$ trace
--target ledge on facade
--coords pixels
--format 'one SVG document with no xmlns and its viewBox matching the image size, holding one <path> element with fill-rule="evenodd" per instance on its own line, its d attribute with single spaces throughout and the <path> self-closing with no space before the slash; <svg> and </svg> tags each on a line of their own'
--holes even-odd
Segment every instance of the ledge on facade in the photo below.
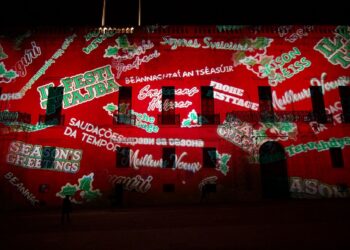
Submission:
<svg viewBox="0 0 350 250">
<path fill-rule="evenodd" d="M 273 119 L 266 119 L 272 122 L 307 122 L 316 121 L 320 123 L 333 123 L 333 116 L 326 114 L 316 114 L 310 111 L 278 111 L 273 113 L 274 115 Z M 260 112 L 246 111 L 234 111 L 226 113 L 226 121 L 231 121 L 237 119 L 248 122 L 264 122 L 263 116 Z"/>
<path fill-rule="evenodd" d="M 158 116 L 158 124 L 161 125 L 180 125 L 180 115 L 178 114 L 161 114 L 159 115 Z"/>
</svg>

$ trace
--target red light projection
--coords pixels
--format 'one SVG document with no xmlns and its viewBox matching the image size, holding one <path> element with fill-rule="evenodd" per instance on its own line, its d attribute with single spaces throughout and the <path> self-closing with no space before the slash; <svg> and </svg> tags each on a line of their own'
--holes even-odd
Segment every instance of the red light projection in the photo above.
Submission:
<svg viewBox="0 0 350 250">
<path fill-rule="evenodd" d="M 162 26 L 146 27 L 125 32 L 121 29 L 103 30 L 70 29 L 59 31 L 30 31 L 16 34 L 23 39 L 21 43 L 6 35 L 0 37 L 0 187 L 7 195 L 3 197 L 16 204 L 38 207 L 42 204 L 58 206 L 65 195 L 70 195 L 83 206 L 87 202 L 104 203 L 113 194 L 115 185 L 123 185 L 126 201 L 135 204 L 148 204 L 172 202 L 199 202 L 203 185 L 211 185 L 215 200 L 258 199 L 262 196 L 278 198 L 282 195 L 299 198 L 320 197 L 349 197 L 350 167 L 349 101 L 350 75 L 350 26 L 325 26 L 291 25 L 263 27 L 233 26 L 184 26 L 180 27 Z M 277 192 L 278 186 L 289 187 L 289 192 Z M 266 150 L 268 144 L 280 151 Z M 41 193 L 42 185 L 50 187 Z M 333 162 L 343 162 L 335 167 Z"/>
</svg>

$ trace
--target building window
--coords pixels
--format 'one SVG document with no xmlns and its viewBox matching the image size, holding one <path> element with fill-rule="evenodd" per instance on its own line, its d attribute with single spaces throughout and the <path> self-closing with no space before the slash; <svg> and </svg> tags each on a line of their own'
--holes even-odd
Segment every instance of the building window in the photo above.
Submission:
<svg viewBox="0 0 350 250">
<path fill-rule="evenodd" d="M 219 124 L 220 122 L 220 118 L 219 114 L 214 114 L 214 91 L 212 86 L 201 86 L 201 112 L 199 116 L 199 123 L 203 125 L 208 124 L 208 125 L 213 124 Z"/>
<path fill-rule="evenodd" d="M 320 86 L 310 86 L 310 91 L 312 103 L 312 107 L 313 111 L 312 112 L 315 119 L 318 123 L 327 123 L 327 116 L 326 114 L 324 101 L 322 91 L 322 87 Z"/>
<path fill-rule="evenodd" d="M 45 124 L 48 125 L 55 125 L 62 124 L 63 122 L 61 114 L 62 108 L 62 104 L 64 89 L 64 87 L 51 87 L 47 90 L 49 91 L 48 96 L 46 111 L 45 120 Z"/>
<path fill-rule="evenodd" d="M 341 101 L 342 109 L 343 114 L 342 119 L 344 123 L 350 123 L 350 86 L 339 86 L 339 92 Z"/>
<path fill-rule="evenodd" d="M 165 86 L 167 87 L 162 87 L 162 109 L 161 120 L 161 124 L 176 124 L 175 105 L 175 87 L 171 86 Z"/>
<path fill-rule="evenodd" d="M 259 104 L 260 120 L 263 122 L 273 122 L 274 120 L 274 113 L 272 99 L 271 87 L 269 86 L 258 86 Z"/>
<path fill-rule="evenodd" d="M 203 167 L 210 168 L 215 168 L 216 166 L 216 148 L 203 148 Z"/>
<path fill-rule="evenodd" d="M 167 148 L 163 148 L 162 166 L 164 168 L 175 168 L 175 159 L 176 161 L 175 147 L 171 147 Z"/>
<path fill-rule="evenodd" d="M 56 148 L 54 147 L 43 147 L 42 149 L 41 166 L 42 169 L 49 169 L 54 168 L 54 164 Z"/>
<path fill-rule="evenodd" d="M 126 147 L 118 147 L 116 153 L 117 154 L 116 159 L 116 167 L 119 168 L 126 168 L 130 166 L 130 148 Z"/>
<path fill-rule="evenodd" d="M 343 168 L 344 166 L 343 158 L 342 153 L 342 149 L 339 147 L 332 147 L 328 150 L 330 150 L 331 162 L 332 160 L 332 166 L 335 168 Z"/>
<path fill-rule="evenodd" d="M 45 124 L 50 125 L 56 125 L 61 124 L 61 120 L 62 116 L 61 117 L 62 105 L 63 95 L 64 91 L 64 87 L 50 87 L 48 90 L 48 95 L 46 111 L 45 118 Z"/>
<path fill-rule="evenodd" d="M 135 119 L 133 118 L 131 113 L 132 107 L 132 87 L 120 87 L 119 90 L 118 110 L 118 112 L 116 116 L 115 115 L 116 123 L 119 124 L 126 124 L 131 125 L 135 123 Z"/>
<path fill-rule="evenodd" d="M 175 185 L 173 184 L 163 184 L 163 192 L 167 192 L 167 193 L 171 192 L 175 192 Z"/>
</svg>

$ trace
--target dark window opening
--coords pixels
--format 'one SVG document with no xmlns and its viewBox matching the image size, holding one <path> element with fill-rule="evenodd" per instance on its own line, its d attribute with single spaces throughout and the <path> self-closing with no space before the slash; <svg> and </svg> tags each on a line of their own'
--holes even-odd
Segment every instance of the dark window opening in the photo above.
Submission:
<svg viewBox="0 0 350 250">
<path fill-rule="evenodd" d="M 46 111 L 45 120 L 45 124 L 48 125 L 57 125 L 62 124 L 62 118 L 61 114 L 62 108 L 62 104 L 64 89 L 64 87 L 51 87 L 47 90 L 49 91 L 48 96 Z"/>
<path fill-rule="evenodd" d="M 324 101 L 323 97 L 322 88 L 321 86 L 310 86 L 310 91 L 312 103 L 312 107 L 313 111 L 312 112 L 315 120 L 319 123 L 327 123 L 327 118 Z"/>
<path fill-rule="evenodd" d="M 340 168 L 344 167 L 344 163 L 342 153 L 342 149 L 339 147 L 332 147 L 328 150 L 330 150 L 331 160 L 332 162 L 332 166 L 335 168 Z"/>
<path fill-rule="evenodd" d="M 113 118 L 116 119 L 116 124 L 126 124 L 131 125 L 135 124 L 135 117 L 131 114 L 132 106 L 132 87 L 120 87 L 119 90 L 118 111 L 117 115 Z"/>
<path fill-rule="evenodd" d="M 175 185 L 173 184 L 163 184 L 163 192 L 167 192 L 167 193 L 171 192 L 175 192 Z"/>
<path fill-rule="evenodd" d="M 130 166 L 130 148 L 126 147 L 118 147 L 116 153 L 117 153 L 116 160 L 116 167 L 119 168 L 126 168 Z"/>
<path fill-rule="evenodd" d="M 175 147 L 170 147 L 172 148 L 163 148 L 162 166 L 164 168 L 175 168 L 175 159 L 176 161 Z"/>
<path fill-rule="evenodd" d="M 260 173 L 261 177 L 262 193 L 263 198 L 284 199 L 289 198 L 289 188 L 288 175 L 287 164 L 285 155 L 285 151 L 282 145 L 274 141 L 267 141 L 260 146 L 259 151 Z"/>
<path fill-rule="evenodd" d="M 176 124 L 178 119 L 177 118 L 175 114 L 175 87 L 171 86 L 165 86 L 167 87 L 162 87 L 162 109 L 161 120 L 161 124 Z"/>
<path fill-rule="evenodd" d="M 49 169 L 54 168 L 54 164 L 56 148 L 54 147 L 43 147 L 42 150 L 41 164 L 41 168 L 45 169 Z"/>
<path fill-rule="evenodd" d="M 339 86 L 339 92 L 341 101 L 342 109 L 342 113 L 343 111 L 342 117 L 343 123 L 350 123 L 350 86 Z"/>
<path fill-rule="evenodd" d="M 205 189 L 201 191 L 203 192 L 210 193 L 216 193 L 217 189 L 217 185 L 214 183 L 207 183 L 201 188 L 203 189 Z"/>
<path fill-rule="evenodd" d="M 258 86 L 259 104 L 260 120 L 263 122 L 274 122 L 274 113 L 272 99 L 271 87 L 269 86 Z"/>
<path fill-rule="evenodd" d="M 216 167 L 216 163 L 217 159 L 216 158 L 216 148 L 203 148 L 203 166 L 209 168 L 214 168 Z"/>
<path fill-rule="evenodd" d="M 199 123 L 203 125 L 208 124 L 208 125 L 213 124 L 219 124 L 220 122 L 220 118 L 219 114 L 214 114 L 214 91 L 212 86 L 201 86 L 201 112 L 199 115 Z"/>
</svg>

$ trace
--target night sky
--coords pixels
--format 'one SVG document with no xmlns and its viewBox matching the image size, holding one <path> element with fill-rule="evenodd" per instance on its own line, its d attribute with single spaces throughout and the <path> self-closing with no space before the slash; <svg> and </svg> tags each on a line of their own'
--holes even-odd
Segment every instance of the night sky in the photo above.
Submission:
<svg viewBox="0 0 350 250">
<path fill-rule="evenodd" d="M 244 24 L 248 25 L 271 24 L 350 24 L 349 12 L 339 1 L 325 4 L 303 0 L 286 1 L 252 0 L 226 0 L 164 0 L 160 1 L 154 0 L 142 0 L 142 25 L 161 24 L 199 24 Z M 57 26 L 97 26 L 101 24 L 102 0 L 53 0 L 49 1 L 33 0 L 11 0 L 1 2 L 0 21 L 2 28 L 17 27 Z M 106 26 L 131 25 L 137 25 L 137 12 L 138 0 L 107 0 Z"/>
</svg>

